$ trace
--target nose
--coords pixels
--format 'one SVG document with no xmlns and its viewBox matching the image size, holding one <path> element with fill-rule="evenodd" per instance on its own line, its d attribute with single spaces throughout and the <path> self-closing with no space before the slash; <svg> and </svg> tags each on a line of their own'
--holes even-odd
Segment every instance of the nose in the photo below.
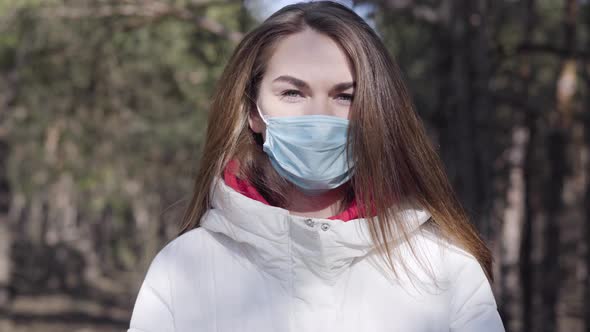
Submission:
<svg viewBox="0 0 590 332">
<path fill-rule="evenodd" d="M 329 96 L 317 96 L 311 99 L 311 101 L 305 109 L 303 114 L 310 115 L 327 115 L 334 116 L 336 115 L 336 111 L 332 105 L 330 105 L 330 100 Z"/>
</svg>

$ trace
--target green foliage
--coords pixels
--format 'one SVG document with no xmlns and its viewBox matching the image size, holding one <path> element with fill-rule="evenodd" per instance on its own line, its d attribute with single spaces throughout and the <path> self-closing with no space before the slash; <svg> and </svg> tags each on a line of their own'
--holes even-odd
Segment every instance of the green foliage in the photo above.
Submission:
<svg viewBox="0 0 590 332">
<path fill-rule="evenodd" d="M 146 238 L 130 235 L 136 232 L 146 232 L 136 225 L 131 202 L 139 197 L 158 197 L 159 203 L 148 205 L 164 208 L 189 194 L 202 143 L 212 89 L 235 42 L 199 27 L 194 20 L 183 20 L 173 16 L 153 17 L 127 15 L 93 16 L 94 10 L 85 10 L 105 5 L 105 1 L 0 1 L 0 101 L 10 97 L 9 108 L 2 118 L 3 137 L 11 147 L 7 169 L 13 195 L 22 194 L 29 202 L 36 197 L 49 197 L 51 188 L 64 174 L 73 178 L 77 213 L 83 224 L 92 225 L 108 222 L 109 228 L 102 227 L 111 240 L 108 251 L 124 268 L 137 268 L 136 261 L 153 252 L 138 252 Z M 169 5 L 213 20 L 231 30 L 238 29 L 242 13 L 238 2 L 191 8 L 188 1 L 167 1 Z M 61 15 L 59 10 L 82 13 L 80 17 Z M 155 209 L 152 218 L 158 223 L 160 210 Z M 178 220 L 170 220 L 167 227 L 174 229 Z"/>
</svg>

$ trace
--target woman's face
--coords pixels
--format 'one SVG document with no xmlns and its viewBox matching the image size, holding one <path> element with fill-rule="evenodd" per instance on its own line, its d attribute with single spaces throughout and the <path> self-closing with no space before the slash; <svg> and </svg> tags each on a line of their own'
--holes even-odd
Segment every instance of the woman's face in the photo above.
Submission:
<svg viewBox="0 0 590 332">
<path fill-rule="evenodd" d="M 319 114 L 348 118 L 352 99 L 354 93 L 353 76 L 346 55 L 333 40 L 326 36 L 307 28 L 305 31 L 291 35 L 279 42 L 268 64 L 259 89 L 257 103 L 264 117 L 273 117 L 311 115 Z M 254 132 L 264 134 L 265 125 L 256 112 L 249 120 L 250 126 Z"/>
</svg>

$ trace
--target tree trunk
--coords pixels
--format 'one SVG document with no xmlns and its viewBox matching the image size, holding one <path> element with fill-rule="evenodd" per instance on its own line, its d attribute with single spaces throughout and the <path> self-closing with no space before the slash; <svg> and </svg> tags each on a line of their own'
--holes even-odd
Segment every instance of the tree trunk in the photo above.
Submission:
<svg viewBox="0 0 590 332">
<path fill-rule="evenodd" d="M 12 296 L 11 283 L 12 266 L 11 255 L 12 233 L 9 227 L 9 213 L 11 192 L 7 176 L 6 164 L 8 157 L 8 146 L 4 141 L 0 140 L 0 317 L 8 311 Z"/>
</svg>

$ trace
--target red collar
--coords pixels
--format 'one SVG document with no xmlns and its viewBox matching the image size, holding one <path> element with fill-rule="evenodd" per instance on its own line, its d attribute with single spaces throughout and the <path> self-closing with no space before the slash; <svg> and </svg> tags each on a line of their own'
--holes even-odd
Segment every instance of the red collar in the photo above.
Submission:
<svg viewBox="0 0 590 332">
<path fill-rule="evenodd" d="M 238 178 L 236 175 L 238 168 L 238 161 L 234 159 L 230 161 L 224 170 L 224 180 L 226 184 L 238 192 L 252 199 L 256 200 L 265 204 L 270 205 L 266 200 L 248 180 Z M 339 214 L 328 218 L 329 219 L 347 221 L 359 218 L 358 217 L 358 212 L 356 202 L 354 199 L 353 202 L 348 206 L 346 210 Z"/>
</svg>

